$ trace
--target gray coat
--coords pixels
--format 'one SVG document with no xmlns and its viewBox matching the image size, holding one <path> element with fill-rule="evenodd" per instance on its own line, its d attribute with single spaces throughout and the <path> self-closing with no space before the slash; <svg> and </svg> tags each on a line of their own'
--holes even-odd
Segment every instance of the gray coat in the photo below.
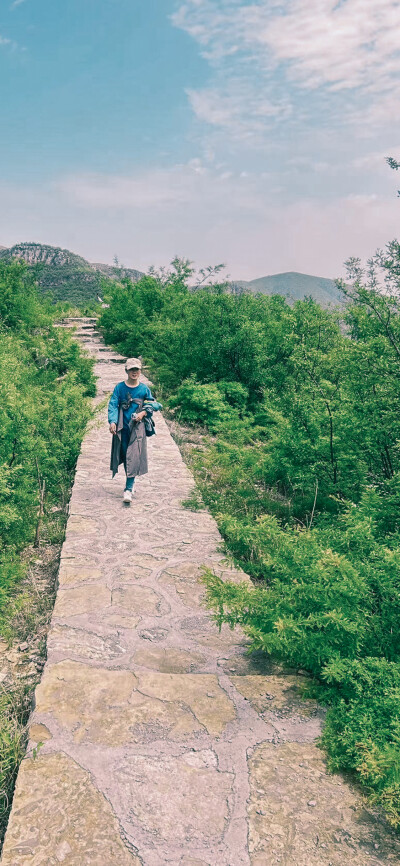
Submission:
<svg viewBox="0 0 400 866">
<path fill-rule="evenodd" d="M 128 477 L 134 477 L 146 474 L 148 472 L 147 449 L 147 440 L 144 422 L 142 419 L 140 422 L 130 424 L 131 429 L 129 442 L 126 455 L 126 471 Z M 118 470 L 119 465 L 124 462 L 121 453 L 121 445 L 123 425 L 123 411 L 120 407 L 117 428 L 117 432 L 112 437 L 111 457 L 110 468 L 114 477 Z M 143 404 L 143 400 L 135 400 L 138 404 L 138 411 L 140 411 Z"/>
</svg>

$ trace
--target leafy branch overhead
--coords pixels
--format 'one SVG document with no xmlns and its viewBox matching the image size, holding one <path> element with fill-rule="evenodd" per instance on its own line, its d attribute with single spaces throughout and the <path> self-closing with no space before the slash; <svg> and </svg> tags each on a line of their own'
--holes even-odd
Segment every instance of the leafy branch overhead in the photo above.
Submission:
<svg viewBox="0 0 400 866">
<path fill-rule="evenodd" d="M 392 157 L 387 157 L 386 160 L 387 163 L 392 170 L 396 170 L 397 171 L 400 167 L 400 162 Z M 398 192 L 398 196 L 400 196 L 400 189 Z"/>
</svg>

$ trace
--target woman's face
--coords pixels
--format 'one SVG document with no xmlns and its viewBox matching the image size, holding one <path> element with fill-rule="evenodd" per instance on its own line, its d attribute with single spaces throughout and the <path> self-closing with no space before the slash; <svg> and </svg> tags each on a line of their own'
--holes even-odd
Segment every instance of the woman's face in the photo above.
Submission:
<svg viewBox="0 0 400 866">
<path fill-rule="evenodd" d="M 134 380 L 139 379 L 140 375 L 140 368 L 132 368 L 126 371 L 129 379 Z"/>
</svg>

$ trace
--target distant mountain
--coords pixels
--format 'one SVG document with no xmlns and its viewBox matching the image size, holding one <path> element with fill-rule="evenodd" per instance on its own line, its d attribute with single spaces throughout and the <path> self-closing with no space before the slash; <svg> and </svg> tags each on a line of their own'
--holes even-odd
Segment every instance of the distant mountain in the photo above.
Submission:
<svg viewBox="0 0 400 866">
<path fill-rule="evenodd" d="M 23 259 L 33 270 L 39 285 L 43 292 L 50 292 L 56 301 L 68 301 L 79 306 L 96 301 L 104 289 L 104 281 L 120 279 L 126 276 L 135 283 L 143 276 L 143 272 L 134 269 L 89 262 L 82 257 L 64 249 L 37 243 L 19 243 L 10 248 L 0 246 L 0 258 L 12 259 L 17 258 Z M 294 272 L 289 272 L 262 277 L 249 281 L 232 281 L 230 285 L 234 292 L 246 291 L 271 295 L 278 294 L 296 300 L 311 296 L 324 307 L 343 303 L 344 299 L 333 280 Z"/>
<path fill-rule="evenodd" d="M 270 295 L 275 294 L 287 296 L 295 301 L 310 296 L 323 306 L 342 304 L 345 299 L 333 280 L 294 272 L 288 272 L 263 277 L 249 281 L 237 281 L 232 283 L 234 290 L 243 290 Z"/>
<path fill-rule="evenodd" d="M 136 283 L 145 274 L 142 272 L 134 269 L 100 263 L 91 263 L 92 267 L 105 276 L 111 279 L 115 279 L 117 273 L 119 278 L 127 277 Z"/>
<path fill-rule="evenodd" d="M 117 268 L 104 264 L 92 264 L 83 258 L 67 250 L 37 243 L 19 243 L 10 248 L 0 247 L 0 258 L 7 259 L 18 258 L 23 259 L 34 272 L 39 285 L 43 292 L 50 292 L 56 301 L 68 301 L 79 306 L 96 301 L 103 290 L 104 279 L 115 279 L 127 276 L 135 282 L 144 274 L 138 270 Z"/>
</svg>

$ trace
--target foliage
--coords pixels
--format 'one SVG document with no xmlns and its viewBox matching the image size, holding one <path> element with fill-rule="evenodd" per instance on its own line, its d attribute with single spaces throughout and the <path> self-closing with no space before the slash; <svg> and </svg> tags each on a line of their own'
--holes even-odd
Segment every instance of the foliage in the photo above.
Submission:
<svg viewBox="0 0 400 866">
<path fill-rule="evenodd" d="M 211 430 L 218 428 L 219 424 L 229 421 L 233 414 L 228 402 L 224 397 L 224 389 L 220 387 L 219 383 L 198 383 L 194 377 L 184 381 L 178 389 L 175 397 L 170 400 L 170 407 L 179 407 L 179 417 L 185 422 L 192 424 L 201 424 L 205 422 Z"/>
<path fill-rule="evenodd" d="M 30 278 L 36 281 L 39 291 L 56 302 L 63 302 L 82 308 L 87 312 L 94 311 L 99 308 L 98 296 L 103 294 L 110 282 L 121 269 L 115 269 L 106 265 L 93 265 L 80 256 L 58 247 L 31 242 L 17 244 L 13 247 L 0 250 L 0 261 L 6 264 L 11 262 L 26 261 L 30 274 Z M 134 278 L 141 277 L 140 272 L 132 270 L 128 272 Z"/>
<path fill-rule="evenodd" d="M 12 691 L 3 689 L 0 694 L 0 838 L 3 837 L 7 824 L 15 782 L 18 771 L 19 765 L 24 756 L 26 745 L 25 728 L 30 711 L 31 699 L 26 686 L 21 681 Z"/>
<path fill-rule="evenodd" d="M 231 293 L 226 285 L 198 286 L 189 262 L 174 262 L 171 270 L 147 275 L 134 286 L 126 279 L 112 288 L 100 322 L 107 340 L 129 355 L 145 355 L 176 419 L 204 428 L 200 446 L 192 448 L 191 460 L 204 502 L 216 516 L 227 546 L 236 560 L 253 578 L 254 585 L 225 583 L 209 572 L 206 579 L 208 600 L 218 623 L 240 624 L 250 637 L 253 648 L 310 671 L 319 685 L 319 697 L 330 705 L 323 739 L 333 768 L 353 771 L 382 806 L 393 825 L 399 827 L 400 598 L 400 246 L 394 242 L 372 259 L 365 273 L 356 259 L 348 263 L 350 283 L 339 285 L 349 300 L 344 311 L 325 310 L 309 298 L 290 305 L 282 297 Z"/>
<path fill-rule="evenodd" d="M 323 671 L 324 680 L 332 686 L 331 706 L 323 733 L 322 744 L 328 749 L 330 769 L 356 770 L 370 794 L 373 802 L 382 804 L 390 822 L 398 828 L 399 822 L 400 778 L 400 723 L 399 716 L 400 694 L 400 665 L 382 658 L 368 657 L 361 659 L 333 661 Z"/>
<path fill-rule="evenodd" d="M 91 359 L 81 353 L 79 346 L 65 329 L 55 327 L 53 323 L 54 314 L 49 304 L 40 300 L 26 267 L 14 261 L 10 264 L 0 261 L 0 385 L 1 391 L 0 414 L 0 464 L 2 468 L 0 487 L 0 555 L 19 550 L 33 541 L 39 497 L 39 483 L 45 483 L 47 510 L 61 501 L 65 501 L 88 415 L 88 406 L 83 397 L 95 394 Z"/>
<path fill-rule="evenodd" d="M 54 326 L 54 317 L 58 310 L 38 295 L 30 272 L 22 262 L 0 260 L 0 573 L 0 635 L 8 641 L 29 638 L 37 627 L 38 619 L 48 613 L 49 596 L 42 600 L 46 611 L 42 611 L 38 600 L 24 588 L 27 569 L 21 554 L 26 547 L 34 543 L 37 535 L 40 490 L 44 491 L 45 520 L 42 541 L 52 540 L 55 533 L 59 535 L 62 521 L 53 515 L 54 510 L 67 503 L 77 457 L 90 412 L 87 397 L 95 393 L 91 359 L 84 355 L 67 330 Z M 30 707 L 31 696 L 22 688 L 11 693 L 3 689 L 0 701 L 0 834 L 4 827 L 17 768 L 24 749 L 24 727 Z"/>
</svg>

